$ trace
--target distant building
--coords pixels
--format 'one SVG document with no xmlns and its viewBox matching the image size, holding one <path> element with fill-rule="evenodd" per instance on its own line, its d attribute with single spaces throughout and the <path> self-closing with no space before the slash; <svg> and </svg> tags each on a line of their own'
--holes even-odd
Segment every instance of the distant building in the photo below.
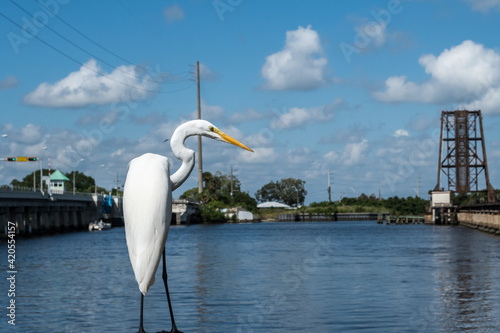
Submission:
<svg viewBox="0 0 500 333">
<path fill-rule="evenodd" d="M 451 191 L 432 191 L 431 198 L 432 222 L 439 224 L 447 223 L 449 221 L 443 221 L 443 216 L 442 218 L 443 213 L 448 214 L 452 213 L 453 207 L 451 201 Z"/>
<path fill-rule="evenodd" d="M 290 206 L 282 203 L 274 202 L 266 202 L 258 205 L 257 204 L 257 208 L 277 208 L 290 209 L 294 209 Z"/>
<path fill-rule="evenodd" d="M 71 180 L 68 178 L 62 173 L 58 170 L 57 170 L 50 175 L 50 184 L 51 190 L 53 194 L 63 194 L 65 190 L 65 182 Z"/>
<path fill-rule="evenodd" d="M 249 221 L 253 221 L 254 217 L 252 213 L 248 211 L 241 207 L 237 207 L 233 208 L 228 208 L 220 209 L 220 211 L 224 213 L 228 219 L 232 219 L 234 215 L 235 219 L 240 222 Z"/>
</svg>

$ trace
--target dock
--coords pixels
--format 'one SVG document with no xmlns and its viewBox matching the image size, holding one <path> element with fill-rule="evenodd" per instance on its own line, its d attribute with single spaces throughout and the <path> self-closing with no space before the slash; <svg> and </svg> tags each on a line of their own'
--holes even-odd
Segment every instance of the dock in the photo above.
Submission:
<svg viewBox="0 0 500 333">
<path fill-rule="evenodd" d="M 381 216 L 384 217 L 389 213 L 333 213 L 329 214 L 321 213 L 297 213 L 295 214 L 279 214 L 279 221 L 305 221 L 309 222 L 316 221 L 355 221 L 374 220 L 378 220 Z"/>
<path fill-rule="evenodd" d="M 498 208 L 498 204 L 489 207 L 485 207 L 482 209 L 473 209 L 479 207 L 472 207 L 459 209 L 457 213 L 457 223 L 460 225 L 486 232 L 498 235 L 500 235 L 500 211 Z"/>
<path fill-rule="evenodd" d="M 378 222 L 380 224 L 384 222 L 384 220 L 387 225 L 394 224 L 418 224 L 423 223 L 425 222 L 425 218 L 422 214 L 422 216 L 418 215 L 388 215 L 383 219 L 379 219 Z"/>
</svg>

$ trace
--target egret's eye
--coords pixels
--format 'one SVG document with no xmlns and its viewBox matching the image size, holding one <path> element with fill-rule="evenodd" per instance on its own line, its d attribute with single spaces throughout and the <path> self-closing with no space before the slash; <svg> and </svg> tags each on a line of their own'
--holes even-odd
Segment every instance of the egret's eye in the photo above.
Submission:
<svg viewBox="0 0 500 333">
<path fill-rule="evenodd" d="M 215 132 L 215 128 L 212 126 L 210 126 L 209 129 L 211 132 Z"/>
</svg>

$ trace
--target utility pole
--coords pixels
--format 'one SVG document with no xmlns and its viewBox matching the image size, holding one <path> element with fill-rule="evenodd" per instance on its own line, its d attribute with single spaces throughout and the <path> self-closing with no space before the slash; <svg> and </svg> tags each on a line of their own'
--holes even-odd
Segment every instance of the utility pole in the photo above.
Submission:
<svg viewBox="0 0 500 333">
<path fill-rule="evenodd" d="M 417 174 L 417 197 L 419 197 L 419 184 L 420 186 L 419 181 L 419 174 Z"/>
<path fill-rule="evenodd" d="M 331 181 L 330 172 L 332 171 L 328 170 L 328 201 L 331 202 Z"/>
<path fill-rule="evenodd" d="M 116 175 L 117 176 L 116 181 L 116 196 L 120 195 L 118 194 L 118 190 L 120 189 L 119 183 L 119 180 L 118 171 Z"/>
<path fill-rule="evenodd" d="M 37 191 L 36 190 L 36 165 L 34 165 L 33 178 L 33 192 Z"/>
<path fill-rule="evenodd" d="M 73 195 L 75 195 L 75 172 L 73 169 Z"/>
<path fill-rule="evenodd" d="M 202 175 L 203 171 L 202 162 L 202 140 L 201 135 L 198 135 L 198 173 L 199 177 L 198 184 L 198 193 L 202 193 L 203 189 L 203 179 Z M 200 80 L 199 61 L 197 61 L 197 113 L 198 119 L 201 119 L 201 112 L 200 91 Z"/>
<path fill-rule="evenodd" d="M 42 159 L 40 159 L 40 191 L 42 194 L 42 195 L 44 194 L 43 187 L 43 166 Z"/>
<path fill-rule="evenodd" d="M 233 168 L 231 165 L 231 172 L 230 176 L 231 182 L 231 190 L 230 195 L 232 199 L 233 195 Z"/>
</svg>

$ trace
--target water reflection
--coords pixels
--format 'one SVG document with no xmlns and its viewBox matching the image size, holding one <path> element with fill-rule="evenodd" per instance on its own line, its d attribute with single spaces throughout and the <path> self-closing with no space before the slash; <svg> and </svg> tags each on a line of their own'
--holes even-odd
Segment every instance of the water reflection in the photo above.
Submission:
<svg viewBox="0 0 500 333">
<path fill-rule="evenodd" d="M 452 329 L 469 330 L 495 331 L 498 327 L 494 317 L 498 315 L 498 308 L 494 307 L 493 299 L 498 299 L 498 285 L 494 290 L 492 286 L 493 280 L 491 275 L 494 271 L 498 272 L 498 255 L 491 251 L 490 242 L 484 241 L 499 242 L 498 237 L 483 234 L 469 229 L 462 228 L 452 232 L 442 233 L 443 239 L 439 242 L 446 245 L 446 251 L 440 252 L 439 261 L 440 269 L 437 275 L 442 312 L 442 316 L 440 321 L 442 328 L 448 330 Z M 492 262 L 492 256 L 496 259 Z"/>
<path fill-rule="evenodd" d="M 461 227 L 412 225 L 398 226 L 378 225 L 374 222 L 340 222 L 336 223 L 271 223 L 228 225 L 202 225 L 171 228 L 167 245 L 167 263 L 172 301 L 178 327 L 185 332 L 272 332 L 295 331 L 331 332 L 344 331 L 391 332 L 451 332 L 466 330 L 482 332 L 495 331 L 500 327 L 500 238 Z M 24 332 L 136 332 L 138 325 L 140 294 L 129 262 L 123 228 L 97 233 L 77 233 L 20 240 L 17 255 L 19 268 L 18 281 L 18 324 L 15 329 Z M 154 284 L 145 299 L 145 327 L 148 333 L 170 328 L 167 304 L 159 271 Z"/>
</svg>

